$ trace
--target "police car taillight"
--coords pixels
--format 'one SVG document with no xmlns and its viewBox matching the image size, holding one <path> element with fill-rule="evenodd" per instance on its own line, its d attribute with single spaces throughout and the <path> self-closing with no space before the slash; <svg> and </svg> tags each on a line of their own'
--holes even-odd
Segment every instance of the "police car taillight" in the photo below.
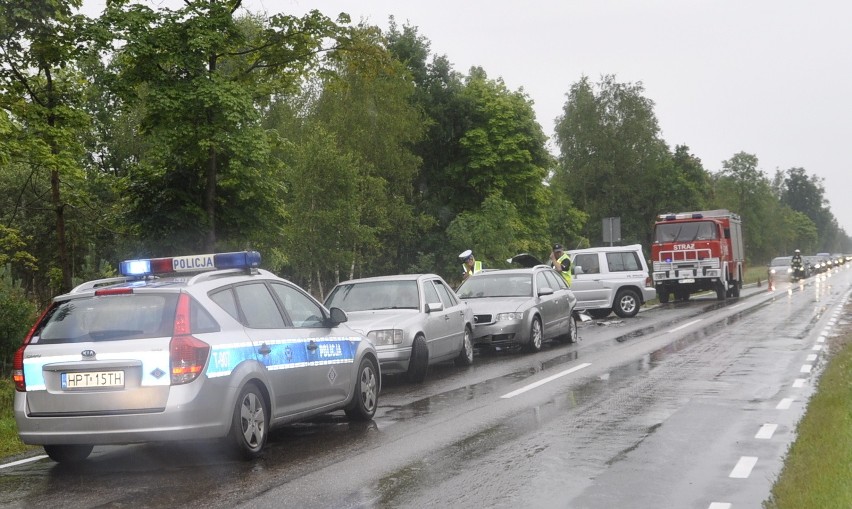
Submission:
<svg viewBox="0 0 852 509">
<path fill-rule="evenodd" d="M 22 392 L 26 392 L 26 386 L 23 362 L 25 350 L 39 326 L 51 310 L 56 307 L 56 302 L 46 309 L 31 328 L 24 340 L 22 345 L 15 353 L 13 357 L 12 377 L 17 391 Z"/>
<path fill-rule="evenodd" d="M 181 293 L 178 301 L 173 330 L 173 336 L 170 342 L 170 359 L 171 381 L 172 385 L 178 385 L 188 383 L 196 379 L 202 372 L 209 356 L 210 345 L 190 335 L 191 329 L 191 301 L 189 295 Z"/>
<path fill-rule="evenodd" d="M 139 277 L 185 272 L 193 272 L 228 269 L 250 269 L 260 267 L 261 255 L 256 251 L 238 252 L 195 255 L 176 257 L 131 260 L 122 261 L 119 266 L 119 271 L 123 276 Z"/>
<path fill-rule="evenodd" d="M 95 291 L 95 296 L 120 295 L 127 295 L 133 293 L 133 288 L 110 288 L 108 289 L 100 289 Z"/>
</svg>

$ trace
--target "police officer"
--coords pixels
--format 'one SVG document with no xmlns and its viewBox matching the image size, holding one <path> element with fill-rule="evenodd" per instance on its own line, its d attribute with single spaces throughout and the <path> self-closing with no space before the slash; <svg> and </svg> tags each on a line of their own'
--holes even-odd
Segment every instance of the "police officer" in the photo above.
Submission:
<svg viewBox="0 0 852 509">
<path fill-rule="evenodd" d="M 568 285 L 570 286 L 572 280 L 571 271 L 571 261 L 569 256 L 564 251 L 560 244 L 553 244 L 553 250 L 550 257 L 551 266 L 562 275 Z"/>
<path fill-rule="evenodd" d="M 466 280 L 468 277 L 481 271 L 482 269 L 482 261 L 476 261 L 471 249 L 467 249 L 458 256 L 462 262 L 463 271 L 462 280 Z"/>
</svg>

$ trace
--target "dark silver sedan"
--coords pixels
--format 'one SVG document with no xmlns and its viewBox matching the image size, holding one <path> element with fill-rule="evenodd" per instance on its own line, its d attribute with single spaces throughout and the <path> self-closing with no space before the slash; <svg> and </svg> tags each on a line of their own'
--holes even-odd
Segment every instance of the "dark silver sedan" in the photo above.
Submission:
<svg viewBox="0 0 852 509">
<path fill-rule="evenodd" d="M 421 382 L 425 379 L 428 365 L 453 360 L 459 365 L 466 366 L 473 363 L 473 349 L 471 338 L 474 325 L 472 309 L 458 299 L 444 280 L 436 274 L 416 274 L 375 277 L 346 281 L 337 285 L 325 300 L 326 305 L 343 309 L 347 314 L 349 326 L 369 338 L 375 346 L 383 374 L 404 373 L 410 381 Z"/>
<path fill-rule="evenodd" d="M 577 300 L 562 277 L 553 269 L 543 265 L 530 268 L 481 272 L 468 278 L 457 290 L 458 296 L 473 308 L 475 323 L 473 343 L 477 346 L 521 346 L 530 351 L 539 351 L 544 340 L 557 339 L 567 342 L 575 342 L 577 338 L 577 323 L 574 313 Z"/>
</svg>

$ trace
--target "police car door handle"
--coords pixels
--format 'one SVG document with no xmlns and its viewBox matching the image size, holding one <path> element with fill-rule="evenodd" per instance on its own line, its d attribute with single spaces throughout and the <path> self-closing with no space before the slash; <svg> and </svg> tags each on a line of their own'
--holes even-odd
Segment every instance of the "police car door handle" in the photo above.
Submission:
<svg viewBox="0 0 852 509">
<path fill-rule="evenodd" d="M 262 355 L 267 355 L 271 353 L 271 348 L 267 345 L 264 342 L 258 350 L 258 353 Z"/>
<path fill-rule="evenodd" d="M 307 349 L 310 351 L 316 350 L 318 347 L 317 343 L 313 340 L 310 340 L 307 346 Z"/>
</svg>

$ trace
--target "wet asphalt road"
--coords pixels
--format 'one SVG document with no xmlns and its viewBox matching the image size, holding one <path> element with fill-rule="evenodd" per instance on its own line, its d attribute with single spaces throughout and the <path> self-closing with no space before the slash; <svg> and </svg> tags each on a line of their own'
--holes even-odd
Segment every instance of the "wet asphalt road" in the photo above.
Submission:
<svg viewBox="0 0 852 509">
<path fill-rule="evenodd" d="M 546 346 L 541 353 L 480 352 L 472 367 L 439 366 L 431 369 L 425 385 L 412 385 L 387 376 L 374 422 L 350 425 L 341 413 L 274 431 L 264 458 L 250 463 L 226 461 L 211 443 L 98 447 L 87 462 L 74 466 L 59 465 L 45 459 L 0 469 L 0 507 L 337 507 L 521 507 L 606 508 L 618 507 L 755 508 L 766 498 L 825 359 L 832 336 L 852 323 L 852 303 L 843 306 L 852 288 L 852 268 L 846 267 L 829 276 L 812 278 L 800 285 L 781 285 L 770 293 L 765 286 L 745 289 L 741 298 L 719 303 L 712 295 L 644 310 L 636 318 L 600 320 L 581 324 L 579 344 Z"/>
</svg>

